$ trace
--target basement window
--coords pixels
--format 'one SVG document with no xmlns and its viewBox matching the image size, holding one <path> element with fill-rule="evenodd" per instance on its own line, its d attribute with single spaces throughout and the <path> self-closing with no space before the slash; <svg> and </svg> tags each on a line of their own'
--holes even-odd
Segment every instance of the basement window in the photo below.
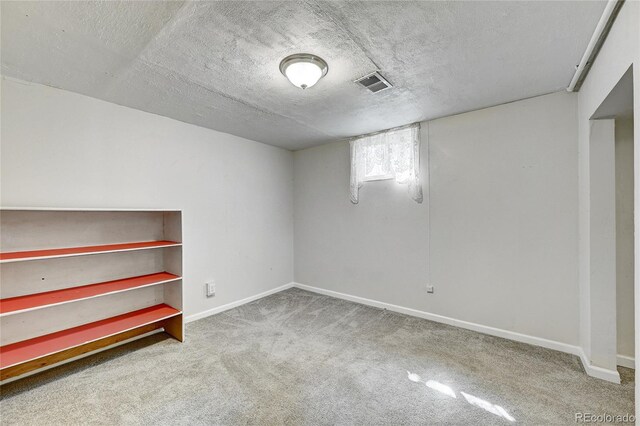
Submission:
<svg viewBox="0 0 640 426">
<path fill-rule="evenodd" d="M 351 179 L 350 183 L 351 195 L 351 202 L 357 204 L 359 200 L 359 188 L 367 181 L 394 179 L 397 183 L 408 185 L 408 191 L 411 198 L 420 204 L 423 199 L 419 173 L 420 128 L 417 124 L 408 127 L 381 132 L 356 138 L 350 142 L 351 156 Z"/>
</svg>

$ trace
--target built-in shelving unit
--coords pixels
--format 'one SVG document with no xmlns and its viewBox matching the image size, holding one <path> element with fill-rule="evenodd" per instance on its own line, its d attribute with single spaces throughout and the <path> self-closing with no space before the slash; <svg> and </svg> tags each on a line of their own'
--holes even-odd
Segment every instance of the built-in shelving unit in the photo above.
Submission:
<svg viewBox="0 0 640 426">
<path fill-rule="evenodd" d="M 73 247 L 26 251 L 14 252 L 0 253 L 0 262 L 4 263 L 8 262 L 25 261 L 74 256 L 89 255 L 102 253 L 119 252 L 137 250 L 152 249 L 164 247 L 179 246 L 180 243 L 169 241 L 147 241 L 143 242 L 134 242 L 128 243 L 93 246 Z"/>
<path fill-rule="evenodd" d="M 182 219 L 180 211 L 150 210 L 86 210 L 3 208 L 0 213 L 0 263 L 2 282 L 0 289 L 0 380 L 6 380 L 157 331 L 163 330 L 180 341 L 185 337 L 182 310 Z"/>
<path fill-rule="evenodd" d="M 158 305 L 91 323 L 12 344 L 3 346 L 0 367 L 3 369 L 67 350 L 114 335 L 148 325 L 180 315 L 179 311 L 165 304 Z"/>
<path fill-rule="evenodd" d="M 152 274 L 137 277 L 129 278 L 88 285 L 27 295 L 4 299 L 0 299 L 0 316 L 9 315 L 50 306 L 121 292 L 154 285 L 158 285 L 182 279 L 178 276 L 164 272 Z"/>
</svg>

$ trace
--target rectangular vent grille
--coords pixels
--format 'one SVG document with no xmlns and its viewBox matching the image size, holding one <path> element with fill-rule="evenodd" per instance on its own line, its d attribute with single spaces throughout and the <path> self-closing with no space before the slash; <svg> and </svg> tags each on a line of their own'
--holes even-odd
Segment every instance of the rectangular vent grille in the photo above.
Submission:
<svg viewBox="0 0 640 426">
<path fill-rule="evenodd" d="M 373 73 L 365 76 L 354 81 L 371 91 L 375 93 L 393 86 L 381 75 L 377 72 Z"/>
</svg>

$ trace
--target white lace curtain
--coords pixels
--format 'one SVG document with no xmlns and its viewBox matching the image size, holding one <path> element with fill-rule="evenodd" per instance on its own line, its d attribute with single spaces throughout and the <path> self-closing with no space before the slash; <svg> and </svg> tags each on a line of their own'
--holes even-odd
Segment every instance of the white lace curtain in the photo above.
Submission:
<svg viewBox="0 0 640 426">
<path fill-rule="evenodd" d="M 351 155 L 351 179 L 350 183 L 351 195 L 351 200 L 354 204 L 358 204 L 359 194 L 359 189 L 365 181 L 393 179 L 398 183 L 408 185 L 408 191 L 411 198 L 420 204 L 423 199 L 419 170 L 420 128 L 417 124 L 412 126 L 361 137 L 350 141 Z"/>
</svg>

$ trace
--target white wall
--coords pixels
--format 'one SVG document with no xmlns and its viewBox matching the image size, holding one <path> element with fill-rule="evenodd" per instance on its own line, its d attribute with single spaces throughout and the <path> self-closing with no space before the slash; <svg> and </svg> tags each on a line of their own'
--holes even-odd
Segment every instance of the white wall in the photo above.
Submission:
<svg viewBox="0 0 640 426">
<path fill-rule="evenodd" d="M 422 205 L 409 199 L 405 188 L 390 181 L 366 183 L 361 190 L 359 205 L 349 203 L 349 151 L 346 141 L 294 152 L 294 199 L 295 281 L 304 284 L 572 345 L 578 344 L 577 121 L 577 99 L 575 94 L 558 93 L 423 123 L 422 161 L 430 154 L 431 192 Z M 435 286 L 435 294 L 427 294 L 425 287 L 429 281 Z M 426 173 L 426 160 L 421 169 Z"/>
<path fill-rule="evenodd" d="M 615 162 L 616 184 L 616 242 L 617 320 L 617 354 L 634 358 L 634 289 L 633 285 L 634 271 L 633 259 L 634 255 L 633 190 L 633 118 L 615 120 Z"/>
<path fill-rule="evenodd" d="M 591 351 L 590 360 L 592 364 L 610 371 L 615 375 L 617 362 L 615 323 L 616 297 L 616 278 L 615 179 L 615 119 L 601 119 L 590 122 L 589 156 L 590 160 L 589 169 L 590 203 L 589 207 L 590 217 L 590 272 L 589 279 L 592 284 L 590 292 L 590 303 L 591 321 L 598 326 L 592 328 L 592 341 L 598 341 L 603 350 Z M 600 323 L 611 324 L 613 321 L 613 327 L 601 327 Z M 613 381 L 619 381 L 616 376 Z"/>
<path fill-rule="evenodd" d="M 600 259 L 591 256 L 590 249 L 591 242 L 590 179 L 590 140 L 591 118 L 628 69 L 633 65 L 634 93 L 634 122 L 640 118 L 640 52 L 640 3 L 627 1 L 623 4 L 614 24 L 579 92 L 578 106 L 579 158 L 579 197 L 580 247 L 579 252 L 580 312 L 580 343 L 586 355 L 587 366 L 604 355 L 617 352 L 615 340 L 610 338 L 612 332 L 616 327 L 615 300 L 612 305 L 607 297 L 601 305 L 599 297 L 593 297 L 598 291 L 598 283 L 591 282 L 591 269 Z M 635 233 L 635 269 L 640 262 L 639 254 L 640 240 L 637 236 L 640 232 L 638 216 L 640 209 L 638 190 L 640 182 L 639 168 L 637 166 L 634 173 Z M 636 132 L 634 138 L 634 164 L 640 164 L 640 135 Z M 635 307 L 640 299 L 640 281 L 637 275 L 634 279 L 635 285 Z M 640 380 L 636 385 L 636 409 L 640 412 Z M 635 316 L 635 329 L 640 330 L 640 315 L 636 309 Z M 617 376 L 617 371 L 609 369 L 609 376 Z M 640 339 L 636 339 L 636 351 L 637 353 Z"/>
<path fill-rule="evenodd" d="M 292 202 L 292 152 L 57 89 L 2 78 L 1 178 L 1 201 L 3 206 L 50 207 L 171 208 L 183 210 L 185 313 L 192 315 L 290 283 L 293 277 Z M 204 282 L 212 279 L 217 281 L 217 296 L 208 300 L 204 295 Z"/>
</svg>

